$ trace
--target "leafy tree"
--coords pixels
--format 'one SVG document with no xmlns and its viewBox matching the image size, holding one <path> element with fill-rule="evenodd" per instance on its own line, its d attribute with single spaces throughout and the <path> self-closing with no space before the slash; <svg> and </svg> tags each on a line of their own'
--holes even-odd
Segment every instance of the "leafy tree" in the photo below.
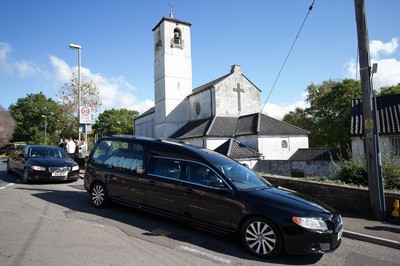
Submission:
<svg viewBox="0 0 400 266">
<path fill-rule="evenodd" d="M 59 104 L 41 93 L 36 94 L 29 94 L 24 98 L 19 98 L 15 104 L 11 104 L 9 108 L 10 113 L 16 122 L 16 127 L 14 135 L 14 141 L 23 141 L 34 144 L 44 144 L 45 140 L 44 138 L 45 126 L 46 128 L 46 144 L 55 145 L 57 144 L 60 137 L 61 129 L 62 126 L 59 119 L 62 115 L 62 109 Z M 47 119 L 47 127 L 45 124 Z"/>
<path fill-rule="evenodd" d="M 15 127 L 15 122 L 9 112 L 0 107 L 0 148 L 6 145 L 9 141 L 12 138 Z"/>
<path fill-rule="evenodd" d="M 310 131 L 310 147 L 340 147 L 347 148 L 350 144 L 350 138 L 349 129 L 351 106 L 351 99 L 361 97 L 361 86 L 359 82 L 351 79 L 345 79 L 341 81 L 332 81 L 334 80 L 325 81 L 320 85 L 310 84 L 307 89 L 308 94 L 306 100 L 310 106 L 304 109 L 299 108 L 292 112 L 284 116 L 284 121 Z"/>
<path fill-rule="evenodd" d="M 380 96 L 395 94 L 400 94 L 400 83 L 399 83 L 396 85 L 383 87 L 381 88 L 379 93 L 377 94 Z"/>
<path fill-rule="evenodd" d="M 66 137 L 70 136 L 77 137 L 78 119 L 79 102 L 78 98 L 79 92 L 78 83 L 78 79 L 75 73 L 73 73 L 70 81 L 64 84 L 57 96 L 60 100 L 63 112 L 62 116 L 63 120 L 63 126 L 64 136 Z M 99 94 L 99 88 L 92 81 L 88 82 L 84 77 L 81 77 L 81 106 L 87 106 L 91 108 L 92 114 L 97 113 L 102 105 Z"/>
<path fill-rule="evenodd" d="M 133 122 L 134 118 L 138 115 L 137 111 L 128 110 L 124 108 L 122 109 L 114 109 L 114 108 L 110 110 L 106 110 L 100 114 L 95 122 L 92 127 L 96 133 L 97 133 L 101 136 L 111 135 L 118 134 L 132 134 L 133 130 Z"/>
</svg>

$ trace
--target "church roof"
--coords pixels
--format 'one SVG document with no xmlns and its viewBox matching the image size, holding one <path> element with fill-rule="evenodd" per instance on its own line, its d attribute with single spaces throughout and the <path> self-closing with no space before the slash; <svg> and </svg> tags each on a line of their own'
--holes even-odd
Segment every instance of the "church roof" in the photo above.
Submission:
<svg viewBox="0 0 400 266">
<path fill-rule="evenodd" d="M 201 137 L 205 136 L 212 137 L 231 137 L 247 135 L 308 135 L 309 131 L 302 129 L 262 114 L 258 113 L 237 117 L 222 117 L 218 116 L 197 120 L 190 121 L 170 136 L 171 138 L 182 139 Z"/>
<path fill-rule="evenodd" d="M 400 94 L 393 94 L 395 95 L 377 96 L 376 99 L 378 114 L 378 120 L 377 124 L 378 126 L 379 134 L 387 135 L 394 134 L 400 134 Z M 363 114 L 362 99 L 352 99 L 351 116 L 351 121 L 350 132 L 352 136 L 360 135 L 364 134 L 363 121 Z"/>
<path fill-rule="evenodd" d="M 155 107 L 152 107 L 146 111 L 135 118 L 136 119 L 144 117 L 150 114 L 155 112 Z"/>
<path fill-rule="evenodd" d="M 227 74 L 213 80 L 209 82 L 194 89 L 193 88 L 193 92 L 189 95 L 187 96 L 189 97 L 205 90 L 212 88 L 225 79 L 234 74 L 235 71 L 239 71 L 240 75 L 244 77 L 247 81 L 251 83 L 257 90 L 261 91 L 257 86 L 248 79 L 245 75 L 241 74 L 240 66 L 238 65 L 233 65 L 231 68 L 231 69 L 230 73 Z"/>
<path fill-rule="evenodd" d="M 213 150 L 215 151 L 222 154 L 234 159 L 249 158 L 259 158 L 262 154 L 244 145 L 238 141 L 232 138 L 231 138 L 215 149 Z"/>
<path fill-rule="evenodd" d="M 179 20 L 174 18 L 168 17 L 163 17 L 159 22 L 152 30 L 153 31 L 155 31 L 163 21 L 169 21 L 175 23 L 186 25 L 190 27 L 191 25 L 191 23 Z"/>
</svg>

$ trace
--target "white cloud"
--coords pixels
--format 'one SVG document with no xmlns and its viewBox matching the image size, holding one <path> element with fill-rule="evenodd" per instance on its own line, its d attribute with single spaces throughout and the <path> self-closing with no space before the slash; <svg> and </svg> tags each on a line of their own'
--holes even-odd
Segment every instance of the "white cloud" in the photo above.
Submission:
<svg viewBox="0 0 400 266">
<path fill-rule="evenodd" d="M 9 57 L 12 50 L 9 44 L 4 42 L 0 42 L 0 71 L 9 75 L 15 75 L 19 77 L 35 77 L 40 76 L 43 71 L 36 65 L 32 62 L 26 60 L 22 60 L 14 62 L 9 62 Z"/>
<path fill-rule="evenodd" d="M 286 104 L 286 103 L 279 104 L 267 103 L 263 109 L 263 113 L 267 115 L 276 119 L 281 120 L 285 114 L 290 113 L 288 112 L 293 111 L 297 108 L 301 108 L 303 109 L 307 107 L 308 107 L 308 105 L 305 101 L 305 100 L 299 100 L 294 103 L 290 104 Z M 304 99 L 305 97 L 305 93 L 303 93 L 302 98 Z"/>
<path fill-rule="evenodd" d="M 54 69 L 55 71 L 54 75 L 52 75 L 58 82 L 65 83 L 69 81 L 71 77 L 72 72 L 70 67 L 69 67 L 67 63 L 55 56 L 50 56 L 50 63 Z"/>
<path fill-rule="evenodd" d="M 376 40 L 371 41 L 370 44 L 371 66 L 376 62 L 378 65 L 377 73 L 374 74 L 373 79 L 373 86 L 378 92 L 380 88 L 386 86 L 391 86 L 400 83 L 400 60 L 395 57 L 396 52 L 399 47 L 399 38 L 392 38 L 389 42 L 383 43 L 382 41 Z M 359 70 L 358 63 L 355 59 L 351 59 L 345 66 L 347 71 L 347 77 L 354 79 L 359 79 Z M 383 58 L 384 55 L 387 58 Z"/>
<path fill-rule="evenodd" d="M 399 46 L 399 39 L 397 38 L 393 38 L 387 43 L 383 43 L 382 41 L 378 40 L 374 40 L 370 41 L 370 46 L 369 44 L 371 58 L 379 58 L 381 54 L 382 55 L 390 55 L 394 53 Z"/>
<path fill-rule="evenodd" d="M 373 77 L 373 87 L 378 90 L 382 87 L 387 86 L 397 85 L 400 81 L 400 61 L 393 58 L 391 59 L 385 59 L 374 61 L 372 62 L 374 63 L 378 63 L 378 67 L 377 72 Z"/>
<path fill-rule="evenodd" d="M 99 89 L 99 93 L 102 104 L 101 110 L 116 108 L 116 109 L 125 108 L 131 110 L 135 110 L 141 113 L 154 106 L 154 101 L 145 99 L 141 100 L 134 95 L 137 94 L 137 88 L 131 84 L 122 76 L 108 78 L 103 76 L 99 73 L 92 73 L 90 69 L 81 66 L 81 72 L 82 78 L 84 78 L 88 81 L 92 81 Z M 50 62 L 54 69 L 54 77 L 60 82 L 65 83 L 69 81 L 73 72 L 77 73 L 77 67 L 71 67 L 62 60 L 54 56 L 50 56 Z"/>
</svg>

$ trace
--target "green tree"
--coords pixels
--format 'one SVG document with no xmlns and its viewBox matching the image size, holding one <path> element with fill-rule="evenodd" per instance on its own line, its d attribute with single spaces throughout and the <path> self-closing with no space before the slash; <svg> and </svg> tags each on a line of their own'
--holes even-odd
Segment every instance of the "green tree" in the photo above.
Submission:
<svg viewBox="0 0 400 266">
<path fill-rule="evenodd" d="M 400 94 L 400 83 L 399 83 L 396 85 L 383 87 L 381 88 L 379 94 L 378 92 L 378 96 L 381 96 L 395 94 Z"/>
<path fill-rule="evenodd" d="M 63 110 L 62 115 L 62 120 L 64 136 L 67 137 L 71 136 L 78 139 L 78 117 L 79 103 L 78 96 L 79 92 L 78 83 L 78 79 L 75 73 L 73 73 L 70 81 L 64 84 L 59 92 L 56 96 L 60 99 L 59 102 Z M 92 116 L 92 121 L 94 117 L 94 114 L 98 112 L 102 104 L 99 94 L 99 88 L 92 81 L 88 82 L 84 77 L 81 77 L 81 106 L 87 106 L 91 108 Z"/>
<path fill-rule="evenodd" d="M 50 98 L 46 98 L 45 94 L 39 93 L 37 94 L 29 94 L 24 98 L 19 98 L 15 104 L 11 104 L 9 108 L 10 113 L 16 122 L 16 127 L 13 139 L 15 141 L 23 141 L 34 144 L 44 144 L 45 140 L 45 129 L 46 131 L 46 144 L 55 145 L 57 144 L 60 137 L 61 129 L 62 126 L 59 119 L 62 115 L 62 110 L 61 106 Z M 47 121 L 47 125 L 45 125 L 46 119 Z"/>
<path fill-rule="evenodd" d="M 102 136 L 112 135 L 117 134 L 132 134 L 133 130 L 133 120 L 137 117 L 138 113 L 137 111 L 128 110 L 124 108 L 122 109 L 116 109 L 112 108 L 114 109 L 106 110 L 100 114 L 95 122 L 92 127 L 96 133 Z"/>
<path fill-rule="evenodd" d="M 361 87 L 360 82 L 350 79 L 345 79 L 341 81 L 328 80 L 319 85 L 312 84 L 307 87 L 307 96 L 306 101 L 309 103 L 309 107 L 304 109 L 299 108 L 294 112 L 285 115 L 283 121 L 290 123 L 294 125 L 310 131 L 310 147 L 338 147 L 347 148 L 350 144 L 350 138 L 349 129 L 351 106 L 351 99 L 356 98 L 361 98 Z"/>
</svg>

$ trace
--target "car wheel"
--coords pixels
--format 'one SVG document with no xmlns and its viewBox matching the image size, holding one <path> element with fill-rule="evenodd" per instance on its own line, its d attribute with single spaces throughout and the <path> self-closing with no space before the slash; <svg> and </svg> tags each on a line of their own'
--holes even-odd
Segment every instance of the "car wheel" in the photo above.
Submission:
<svg viewBox="0 0 400 266">
<path fill-rule="evenodd" d="M 96 183 L 92 185 L 91 190 L 91 197 L 92 203 L 95 207 L 100 208 L 106 206 L 108 198 L 108 194 L 106 189 L 104 185 L 100 182 L 96 182 Z"/>
<path fill-rule="evenodd" d="M 241 230 L 241 239 L 247 250 L 254 255 L 260 257 L 264 258 L 268 258 L 276 256 L 281 252 L 283 244 L 283 240 L 279 230 L 275 224 L 269 220 L 261 217 L 253 217 L 246 221 L 243 226 Z"/>
<path fill-rule="evenodd" d="M 30 183 L 29 182 L 29 175 L 28 170 L 29 169 L 25 168 L 22 175 L 22 180 L 24 184 Z"/>
</svg>

